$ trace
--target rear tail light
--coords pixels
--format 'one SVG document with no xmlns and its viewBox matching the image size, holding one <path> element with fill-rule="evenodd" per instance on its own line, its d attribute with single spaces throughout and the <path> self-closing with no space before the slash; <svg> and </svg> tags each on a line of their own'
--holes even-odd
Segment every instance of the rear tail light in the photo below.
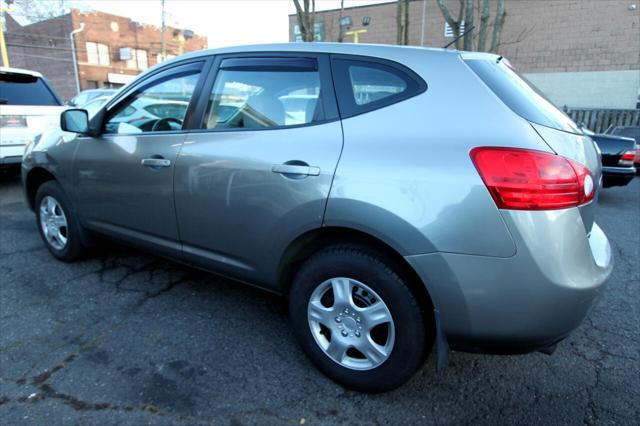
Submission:
<svg viewBox="0 0 640 426">
<path fill-rule="evenodd" d="M 512 148 L 480 147 L 472 150 L 470 156 L 484 182 L 492 196 L 498 208 L 518 210 L 545 210 L 569 208 L 589 202 L 593 199 L 595 191 L 594 180 L 589 170 L 580 164 L 558 155 L 537 151 Z"/>
<path fill-rule="evenodd" d="M 5 115 L 0 117 L 0 127 L 5 127 L 5 128 L 9 127 L 13 128 L 18 127 L 27 127 L 26 117 L 21 115 Z"/>
<path fill-rule="evenodd" d="M 629 150 L 624 152 L 620 159 L 618 163 L 619 166 L 633 166 L 634 160 L 635 159 L 637 155 L 637 151 L 635 150 Z"/>
</svg>

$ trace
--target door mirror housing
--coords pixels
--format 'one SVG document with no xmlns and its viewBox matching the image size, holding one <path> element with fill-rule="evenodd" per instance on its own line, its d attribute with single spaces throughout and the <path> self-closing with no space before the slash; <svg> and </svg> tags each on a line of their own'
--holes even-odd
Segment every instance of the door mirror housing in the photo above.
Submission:
<svg viewBox="0 0 640 426">
<path fill-rule="evenodd" d="M 68 109 L 62 112 L 60 125 L 63 131 L 70 132 L 78 133 L 86 136 L 89 132 L 89 123 L 88 114 L 86 110 L 82 109 Z"/>
</svg>

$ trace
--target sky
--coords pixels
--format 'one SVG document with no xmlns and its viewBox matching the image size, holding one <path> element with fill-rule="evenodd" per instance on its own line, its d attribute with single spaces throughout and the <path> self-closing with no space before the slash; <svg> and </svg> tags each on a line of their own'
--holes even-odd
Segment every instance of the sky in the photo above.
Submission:
<svg viewBox="0 0 640 426">
<path fill-rule="evenodd" d="M 169 16 L 166 24 L 192 30 L 197 34 L 207 36 L 210 48 L 244 44 L 283 42 L 288 42 L 288 15 L 296 12 L 292 0 L 165 0 L 165 9 Z M 131 18 L 136 21 L 161 26 L 161 0 L 79 0 L 75 2 L 88 8 Z M 340 8 L 340 0 L 316 0 L 316 10 Z M 345 7 L 385 2 L 390 0 L 345 0 Z"/>
</svg>

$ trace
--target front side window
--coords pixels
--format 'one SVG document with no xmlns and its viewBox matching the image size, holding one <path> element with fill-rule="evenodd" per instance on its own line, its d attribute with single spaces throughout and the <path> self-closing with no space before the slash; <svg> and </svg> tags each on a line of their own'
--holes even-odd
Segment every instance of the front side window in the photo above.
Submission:
<svg viewBox="0 0 640 426">
<path fill-rule="evenodd" d="M 255 129 L 302 125 L 319 121 L 324 118 L 321 99 L 320 73 L 316 70 L 284 70 L 272 69 L 258 70 L 246 69 L 223 69 L 219 71 L 210 97 L 205 117 L 205 129 Z"/>
<path fill-rule="evenodd" d="M 87 62 L 91 64 L 106 65 L 110 65 L 109 53 L 109 49 L 107 45 L 100 43 L 86 42 Z"/>
<path fill-rule="evenodd" d="M 332 60 L 336 89 L 341 115 L 345 118 L 376 109 L 398 102 L 416 95 L 426 90 L 426 84 L 414 73 L 404 67 L 385 61 L 372 61 L 357 59 L 344 59 L 340 58 Z"/>
<path fill-rule="evenodd" d="M 192 73 L 170 77 L 148 87 L 122 102 L 110 116 L 105 125 L 105 133 L 112 134 L 129 134 L 164 131 L 178 131 L 182 129 L 188 106 L 199 77 L 199 72 L 190 72 Z"/>
</svg>

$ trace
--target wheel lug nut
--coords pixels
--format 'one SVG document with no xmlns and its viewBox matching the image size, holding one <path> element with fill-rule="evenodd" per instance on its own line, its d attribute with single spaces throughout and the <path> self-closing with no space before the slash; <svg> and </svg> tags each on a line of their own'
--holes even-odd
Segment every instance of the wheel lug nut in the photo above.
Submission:
<svg viewBox="0 0 640 426">
<path fill-rule="evenodd" d="M 350 310 L 349 312 L 349 308 L 345 308 L 344 312 L 347 314 L 349 314 Z"/>
<path fill-rule="evenodd" d="M 348 332 L 345 330 L 344 330 L 341 332 L 342 336 L 346 337 L 348 336 Z"/>
<path fill-rule="evenodd" d="M 335 318 L 335 322 L 338 323 L 340 323 L 342 320 L 339 316 Z"/>
<path fill-rule="evenodd" d="M 355 333 L 354 333 L 356 337 L 360 337 L 361 335 L 359 331 L 355 331 Z"/>
<path fill-rule="evenodd" d="M 361 322 L 361 318 L 359 317 L 357 317 L 356 320 L 359 324 Z"/>
</svg>

